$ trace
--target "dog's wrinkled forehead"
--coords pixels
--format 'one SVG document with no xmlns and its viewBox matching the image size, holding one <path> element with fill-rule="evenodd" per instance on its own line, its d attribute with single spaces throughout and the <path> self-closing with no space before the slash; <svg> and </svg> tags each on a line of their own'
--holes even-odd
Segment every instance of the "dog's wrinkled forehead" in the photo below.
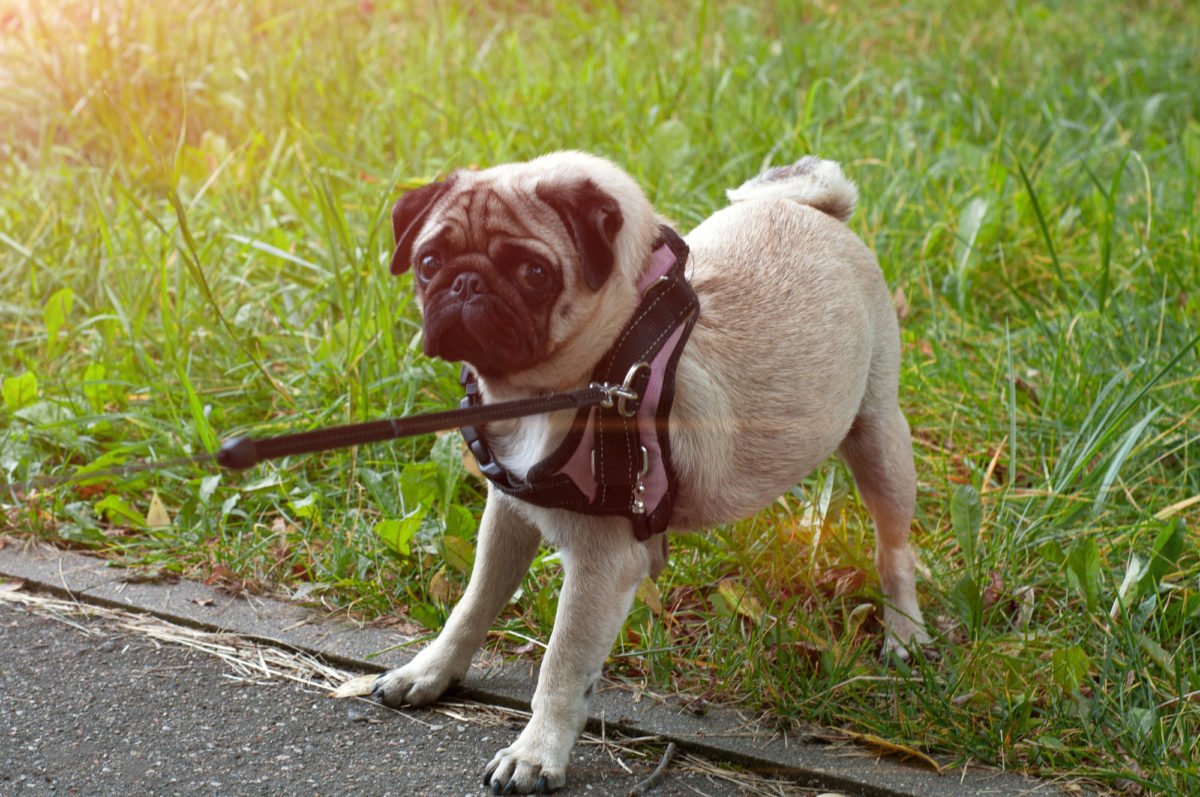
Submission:
<svg viewBox="0 0 1200 797">
<path fill-rule="evenodd" d="M 457 171 L 444 180 L 406 192 L 397 202 L 391 213 L 396 244 L 391 263 L 392 274 L 406 272 L 429 248 L 436 248 L 440 257 L 479 253 L 491 257 L 495 247 L 513 244 L 544 249 L 540 254 L 564 272 L 572 272 L 567 261 L 573 261 L 590 291 L 598 291 L 614 270 L 616 240 L 625 222 L 619 200 L 609 191 L 598 186 L 586 169 L 570 167 L 567 155 L 554 160 L 540 160 L 534 164 L 509 164 L 481 172 Z"/>
<path fill-rule="evenodd" d="M 455 179 L 454 186 L 432 214 L 415 243 L 415 251 L 419 252 L 424 246 L 435 243 L 448 254 L 473 252 L 491 255 L 500 247 L 514 243 L 540 250 L 549 259 L 569 240 L 568 233 L 557 213 L 538 197 L 535 192 L 509 180 L 482 177 L 468 173 L 468 177 Z"/>
</svg>

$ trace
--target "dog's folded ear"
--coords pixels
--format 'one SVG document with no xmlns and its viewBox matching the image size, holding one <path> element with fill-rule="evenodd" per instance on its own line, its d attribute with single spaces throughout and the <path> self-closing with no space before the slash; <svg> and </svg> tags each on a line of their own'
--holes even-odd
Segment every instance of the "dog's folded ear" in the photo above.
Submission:
<svg viewBox="0 0 1200 797">
<path fill-rule="evenodd" d="M 394 275 L 402 274 L 410 268 L 413 242 L 430 210 L 452 184 L 452 178 L 445 181 L 436 182 L 411 190 L 403 194 L 395 204 L 392 211 L 392 218 L 395 246 L 390 264 L 390 273 Z"/>
<path fill-rule="evenodd" d="M 585 180 L 564 184 L 539 184 L 536 189 L 537 196 L 556 211 L 570 232 L 579 255 L 585 282 L 592 291 L 599 290 L 611 274 L 615 263 L 614 244 L 624 221 L 617 199 L 601 189 L 590 180 Z"/>
</svg>

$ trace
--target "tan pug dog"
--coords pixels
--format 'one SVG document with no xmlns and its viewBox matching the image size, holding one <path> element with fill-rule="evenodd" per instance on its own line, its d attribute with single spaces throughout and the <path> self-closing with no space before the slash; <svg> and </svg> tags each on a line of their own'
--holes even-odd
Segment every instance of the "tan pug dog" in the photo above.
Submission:
<svg viewBox="0 0 1200 797">
<path fill-rule="evenodd" d="M 671 459 L 679 484 L 669 529 L 682 532 L 737 521 L 769 505 L 837 450 L 842 454 L 875 524 L 888 649 L 927 641 L 914 586 L 914 556 L 907 541 L 917 491 L 909 428 L 898 405 L 899 335 L 890 294 L 872 252 L 843 224 L 853 211 L 857 190 L 835 163 L 808 156 L 792 166 L 769 170 L 728 194 L 732 201 L 684 238 L 691 252 L 685 271 L 700 300 L 699 316 L 679 361 L 669 426 Z M 631 176 L 607 161 L 574 151 L 479 171 L 463 171 L 403 195 L 392 212 L 397 242 L 392 272 L 411 269 L 423 315 L 425 353 L 470 365 L 486 403 L 584 387 L 597 363 L 634 312 L 662 220 Z M 636 540 L 628 519 L 541 508 L 489 486 L 470 583 L 437 639 L 406 665 L 379 676 L 374 693 L 389 706 L 429 704 L 465 676 L 494 619 L 516 590 L 544 538 L 559 549 L 565 578 L 526 729 L 487 764 L 484 783 L 498 793 L 544 791 L 563 787 L 570 752 L 586 721 L 586 701 L 642 581 L 663 567 L 662 539 Z M 574 410 L 488 424 L 485 431 L 496 459 L 518 476 L 548 455 L 566 435 Z"/>
</svg>

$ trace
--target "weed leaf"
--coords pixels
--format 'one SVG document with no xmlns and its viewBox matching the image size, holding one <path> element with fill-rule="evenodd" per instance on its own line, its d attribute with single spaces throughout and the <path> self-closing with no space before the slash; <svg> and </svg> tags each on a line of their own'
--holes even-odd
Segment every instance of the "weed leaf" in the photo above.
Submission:
<svg viewBox="0 0 1200 797">
<path fill-rule="evenodd" d="M 1139 589 L 1142 594 L 1147 594 L 1157 589 L 1160 582 L 1165 576 L 1178 568 L 1187 536 L 1187 527 L 1183 518 L 1177 517 L 1163 528 L 1156 537 L 1151 555 L 1139 584 Z"/>
<path fill-rule="evenodd" d="M 374 533 L 386 547 L 401 556 L 408 556 L 410 552 L 410 542 L 415 534 L 423 516 L 422 512 L 415 512 L 403 518 L 396 518 L 382 519 L 376 522 L 373 528 Z"/>
<path fill-rule="evenodd" d="M 975 568 L 979 537 L 982 525 L 982 502 L 978 492 L 972 485 L 964 484 L 957 488 L 951 500 L 951 519 L 954 535 L 969 568 Z"/>
<path fill-rule="evenodd" d="M 5 406 L 11 412 L 15 412 L 30 405 L 36 400 L 38 392 L 38 381 L 33 372 L 27 371 L 19 376 L 5 378 L 0 388 Z"/>
<path fill-rule="evenodd" d="M 47 336 L 47 359 L 54 359 L 58 349 L 58 336 L 66 322 L 73 306 L 75 295 L 71 288 L 62 288 L 54 293 L 49 299 L 44 307 L 43 315 Z"/>
<path fill-rule="evenodd" d="M 1096 541 L 1090 537 L 1077 540 L 1071 546 L 1067 555 L 1067 574 L 1069 584 L 1084 597 L 1089 611 L 1096 609 L 1100 596 L 1100 563 L 1099 550 Z"/>
</svg>

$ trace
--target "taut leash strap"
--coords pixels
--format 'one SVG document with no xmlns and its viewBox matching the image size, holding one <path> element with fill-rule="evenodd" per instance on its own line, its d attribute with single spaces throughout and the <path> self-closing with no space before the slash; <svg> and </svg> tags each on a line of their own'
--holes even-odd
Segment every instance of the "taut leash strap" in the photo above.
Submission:
<svg viewBox="0 0 1200 797">
<path fill-rule="evenodd" d="M 579 390 L 458 409 L 432 412 L 406 417 L 399 417 L 266 438 L 236 437 L 225 442 L 216 454 L 216 462 L 224 468 L 245 469 L 266 460 L 421 435 L 438 431 L 456 429 L 468 424 L 480 424 L 567 409 L 578 409 L 609 401 L 609 392 L 599 387 L 589 387 Z"/>
</svg>

